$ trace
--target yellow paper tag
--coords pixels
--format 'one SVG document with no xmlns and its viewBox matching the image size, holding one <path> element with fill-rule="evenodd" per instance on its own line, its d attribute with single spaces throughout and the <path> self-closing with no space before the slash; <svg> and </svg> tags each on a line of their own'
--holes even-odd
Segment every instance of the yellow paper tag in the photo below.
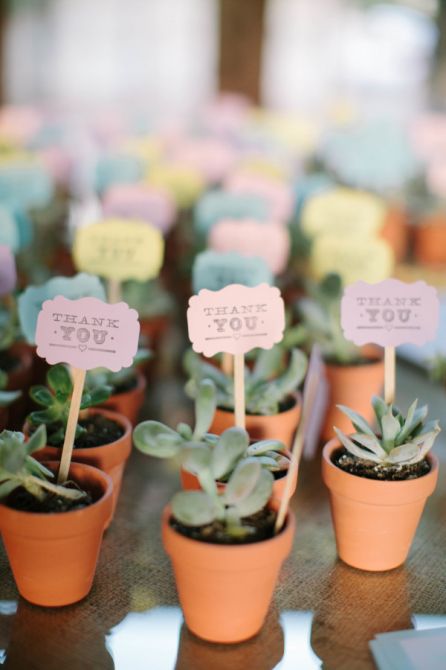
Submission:
<svg viewBox="0 0 446 670">
<path fill-rule="evenodd" d="M 186 166 L 176 165 L 156 164 L 149 170 L 148 181 L 149 185 L 160 187 L 166 190 L 172 196 L 179 208 L 187 208 L 192 206 L 201 194 L 205 187 L 204 181 L 199 172 Z"/>
<path fill-rule="evenodd" d="M 310 262 L 311 271 L 316 279 L 322 279 L 327 273 L 336 272 L 341 276 L 345 285 L 361 280 L 371 283 L 375 283 L 384 280 L 392 275 L 394 266 L 394 259 L 393 252 L 389 244 L 383 239 L 365 239 L 356 237 L 346 238 L 331 234 L 320 236 L 314 240 Z"/>
<path fill-rule="evenodd" d="M 302 228 L 305 234 L 311 237 L 328 233 L 349 237 L 351 236 L 370 237 L 376 235 L 384 224 L 386 209 L 385 202 L 373 194 L 346 188 L 336 188 L 313 196 L 309 198 L 302 212 Z"/>
<path fill-rule="evenodd" d="M 80 270 L 106 278 L 121 281 L 132 279 L 143 281 L 156 277 L 159 273 L 162 264 L 164 251 L 164 240 L 159 230 L 144 222 L 126 220 L 110 219 L 81 228 L 77 232 L 73 247 L 73 256 L 76 267 Z"/>
</svg>

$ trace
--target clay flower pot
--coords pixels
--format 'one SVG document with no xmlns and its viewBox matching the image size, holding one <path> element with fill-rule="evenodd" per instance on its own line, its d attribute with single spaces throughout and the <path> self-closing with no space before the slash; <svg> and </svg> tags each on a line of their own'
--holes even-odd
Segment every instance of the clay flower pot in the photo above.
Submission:
<svg viewBox="0 0 446 670">
<path fill-rule="evenodd" d="M 291 447 L 299 421 L 301 410 L 301 398 L 299 393 L 294 394 L 294 403 L 292 407 L 275 415 L 266 416 L 246 414 L 246 429 L 251 439 L 257 441 L 267 439 L 273 439 L 282 441 L 288 449 Z M 235 426 L 235 416 L 233 411 L 217 408 L 209 432 L 219 435 L 229 428 Z"/>
<path fill-rule="evenodd" d="M 380 232 L 380 237 L 387 241 L 393 250 L 396 262 L 402 262 L 407 254 L 409 243 L 409 229 L 407 213 L 402 205 L 397 203 L 392 203 L 388 208 L 383 227 Z"/>
<path fill-rule="evenodd" d="M 136 386 L 130 390 L 112 395 L 108 400 L 101 404 L 101 406 L 124 416 L 134 425 L 137 421 L 140 410 L 144 401 L 145 392 L 147 383 L 145 377 L 141 371 L 136 370 Z"/>
<path fill-rule="evenodd" d="M 326 441 L 334 437 L 333 425 L 337 427 L 347 434 L 352 432 L 352 425 L 347 416 L 337 408 L 338 404 L 346 405 L 369 421 L 373 419 L 373 408 L 370 401 L 374 395 L 380 395 L 384 381 L 384 362 L 382 354 L 374 359 L 370 355 L 370 362 L 362 365 L 339 365 L 326 363 L 326 374 L 329 387 L 329 397 L 326 415 L 321 434 L 322 439 Z"/>
<path fill-rule="evenodd" d="M 88 415 L 100 414 L 120 425 L 124 431 L 123 435 L 115 442 L 97 447 L 81 448 L 77 448 L 73 449 L 72 462 L 84 463 L 96 467 L 105 472 L 111 477 L 113 484 L 113 508 L 110 522 L 114 515 L 121 487 L 124 470 L 126 462 L 131 452 L 132 446 L 131 440 L 132 428 L 130 422 L 126 417 L 111 411 L 99 409 L 92 409 L 88 410 Z M 61 452 L 61 447 L 45 446 L 44 448 L 36 452 L 35 456 L 39 461 L 52 460 L 60 460 Z"/>
<path fill-rule="evenodd" d="M 211 642 L 232 643 L 240 642 L 257 634 L 261 628 L 267 613 L 281 566 L 291 550 L 295 527 L 294 515 L 289 512 L 285 528 L 280 534 L 268 540 L 242 545 L 229 546 L 213 544 L 190 539 L 175 531 L 169 524 L 170 509 L 167 505 L 162 516 L 162 533 L 164 547 L 172 562 L 180 602 L 187 626 L 196 635 Z"/>
<path fill-rule="evenodd" d="M 421 264 L 437 266 L 446 264 L 446 218 L 444 214 L 440 213 L 434 213 L 424 217 L 420 224 L 414 228 L 414 252 L 416 260 Z"/>
<path fill-rule="evenodd" d="M 183 490 L 200 490 L 201 488 L 198 478 L 194 474 L 189 472 L 182 467 L 180 470 L 180 477 L 181 485 Z M 283 496 L 286 483 L 286 476 L 282 476 L 279 478 L 274 480 L 271 500 L 280 504 Z M 296 473 L 294 479 L 291 490 L 290 497 L 293 495 L 296 489 L 298 473 Z M 223 491 L 226 485 L 226 484 L 220 481 L 217 485 L 219 491 Z M 291 459 L 291 452 L 287 450 L 282 453 L 290 459 Z"/>
<path fill-rule="evenodd" d="M 12 509 L 0 503 L 0 527 L 5 547 L 18 590 L 23 597 L 34 604 L 51 607 L 67 605 L 83 599 L 91 589 L 104 530 L 112 514 L 112 483 L 109 476 L 95 468 L 82 464 L 72 463 L 69 476 L 83 488 L 92 491 L 97 499 L 93 504 L 83 509 L 62 513 L 33 513 Z M 59 463 L 44 463 L 56 472 Z"/>
<path fill-rule="evenodd" d="M 170 319 L 168 315 L 161 315 L 140 319 L 140 334 L 148 339 L 149 347 L 155 352 L 158 350 L 161 339 L 168 328 Z"/>
<path fill-rule="evenodd" d="M 341 445 L 336 438 L 325 444 L 322 457 L 322 477 L 330 493 L 330 503 L 339 557 L 350 566 L 369 571 L 381 571 L 393 569 L 401 565 L 406 559 L 427 499 L 435 489 L 438 476 L 438 460 L 430 453 L 428 457 L 431 465 L 431 472 L 418 478 L 405 481 L 385 481 L 368 479 L 347 473 L 336 466 L 331 459 L 333 454 Z"/>
<path fill-rule="evenodd" d="M 13 429 L 20 429 L 27 411 L 27 389 L 31 386 L 33 379 L 33 356 L 28 346 L 24 343 L 19 342 L 12 345 L 9 350 L 9 354 L 13 357 L 17 359 L 18 363 L 12 370 L 8 372 L 8 379 L 7 390 L 12 391 L 18 390 L 22 391 L 22 396 L 15 401 L 9 408 L 8 424 L 8 428 Z"/>
</svg>

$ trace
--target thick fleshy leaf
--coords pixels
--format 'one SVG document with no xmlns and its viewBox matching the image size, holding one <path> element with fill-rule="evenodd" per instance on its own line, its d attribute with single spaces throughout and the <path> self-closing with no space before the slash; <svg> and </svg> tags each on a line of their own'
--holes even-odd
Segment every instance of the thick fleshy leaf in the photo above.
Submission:
<svg viewBox="0 0 446 670">
<path fill-rule="evenodd" d="M 186 443 L 182 456 L 182 464 L 183 468 L 192 473 L 198 475 L 200 472 L 210 470 L 212 454 L 212 449 L 209 447 L 199 443 L 194 444 L 192 443 Z"/>
<path fill-rule="evenodd" d="M 254 488 L 249 495 L 241 500 L 236 506 L 237 512 L 241 518 L 254 514 L 264 508 L 267 504 L 272 495 L 274 479 L 272 473 L 263 468 L 260 471 L 260 475 Z"/>
<path fill-rule="evenodd" d="M 30 437 L 26 445 L 26 450 L 28 455 L 29 455 L 42 448 L 45 446 L 47 437 L 46 429 L 45 425 L 40 425 L 34 433 Z"/>
<path fill-rule="evenodd" d="M 372 404 L 380 431 L 382 432 L 381 422 L 383 417 L 388 411 L 388 406 L 386 402 L 382 398 L 378 396 L 374 396 L 372 399 Z"/>
<path fill-rule="evenodd" d="M 193 435 L 194 439 L 201 439 L 204 434 L 208 432 L 214 416 L 216 408 L 216 390 L 215 385 L 210 379 L 205 379 L 200 382 L 198 389 L 198 392 L 195 405 L 195 427 Z"/>
<path fill-rule="evenodd" d="M 224 502 L 228 505 L 239 506 L 242 500 L 248 497 L 256 486 L 260 476 L 261 470 L 261 465 L 254 459 L 249 459 L 239 463 L 230 478 L 227 484 L 224 495 Z"/>
<path fill-rule="evenodd" d="M 70 374 L 68 368 L 62 364 L 56 364 L 58 365 L 51 366 L 47 374 L 47 383 L 54 392 L 58 391 L 64 394 L 71 394 L 73 386 Z"/>
<path fill-rule="evenodd" d="M 7 407 L 18 399 L 23 393 L 19 390 L 15 391 L 0 391 L 0 407 Z"/>
<path fill-rule="evenodd" d="M 249 377 L 251 382 L 266 381 L 277 375 L 278 370 L 280 369 L 284 353 L 282 348 L 278 346 L 275 346 L 268 350 L 262 348 L 257 355 L 253 370 Z"/>
<path fill-rule="evenodd" d="M 281 441 L 277 440 L 270 439 L 268 440 L 262 440 L 253 444 L 248 447 L 247 452 L 248 456 L 256 456 L 270 451 L 284 452 L 286 449 L 285 445 Z"/>
<path fill-rule="evenodd" d="M 212 473 L 215 479 L 220 479 L 232 471 L 238 461 L 245 453 L 249 444 L 249 437 L 247 432 L 240 428 L 234 427 L 223 432 L 219 439 L 217 444 L 212 451 L 211 468 Z"/>
<path fill-rule="evenodd" d="M 47 407 L 51 405 L 54 401 L 54 397 L 51 393 L 45 386 L 38 385 L 36 386 L 32 386 L 29 390 L 29 394 L 32 400 L 37 404 Z"/>
<path fill-rule="evenodd" d="M 144 421 L 135 428 L 133 434 L 133 441 L 136 448 L 145 454 L 162 458 L 168 458 L 176 455 L 179 451 L 183 443 L 182 437 L 172 429 L 156 421 Z"/>
<path fill-rule="evenodd" d="M 395 446 L 396 439 L 399 433 L 401 428 L 400 424 L 398 420 L 393 414 L 389 406 L 388 412 L 383 416 L 381 421 L 382 431 L 382 445 L 387 453 Z"/>
<path fill-rule="evenodd" d="M 416 399 L 410 406 L 407 413 L 406 418 L 402 427 L 398 435 L 396 440 L 396 444 L 399 445 L 403 444 L 411 433 L 413 428 L 413 423 L 415 412 L 417 408 L 418 400 Z"/>
<path fill-rule="evenodd" d="M 14 490 L 21 485 L 20 480 L 16 479 L 10 479 L 0 483 L 0 500 L 5 498 Z"/>
<path fill-rule="evenodd" d="M 375 433 L 374 432 L 366 420 L 353 410 L 343 405 L 340 404 L 336 406 L 351 420 L 354 427 L 357 431 L 374 437 Z"/>
<path fill-rule="evenodd" d="M 375 454 L 381 459 L 385 459 L 387 455 L 386 451 L 382 447 L 377 437 L 363 434 L 359 433 L 356 433 L 351 436 L 354 441 L 359 443 L 361 446 L 365 447 Z"/>
<path fill-rule="evenodd" d="M 172 513 L 175 519 L 186 526 L 200 526 L 212 523 L 216 519 L 218 512 L 218 508 L 213 500 L 209 495 L 202 491 L 182 491 L 175 494 L 171 503 Z"/>
<path fill-rule="evenodd" d="M 367 460 L 379 463 L 381 462 L 381 459 L 373 453 L 370 452 L 357 445 L 347 436 L 338 428 L 334 427 L 334 430 L 340 441 L 342 445 L 346 448 L 348 452 L 357 457 L 363 460 Z"/>
<path fill-rule="evenodd" d="M 412 443 L 407 443 L 394 448 L 387 456 L 386 462 L 390 463 L 399 464 L 409 463 L 418 455 L 419 451 L 418 447 Z"/>
</svg>

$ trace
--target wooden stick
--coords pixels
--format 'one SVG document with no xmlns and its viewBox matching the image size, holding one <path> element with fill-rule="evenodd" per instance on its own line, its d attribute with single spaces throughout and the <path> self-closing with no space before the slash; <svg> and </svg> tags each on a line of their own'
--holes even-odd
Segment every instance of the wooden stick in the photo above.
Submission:
<svg viewBox="0 0 446 670">
<path fill-rule="evenodd" d="M 233 374 L 234 360 L 234 359 L 233 355 L 225 352 L 222 355 L 222 363 L 221 368 L 223 373 L 229 376 Z"/>
<path fill-rule="evenodd" d="M 107 285 L 108 303 L 114 304 L 119 302 L 122 300 L 121 281 L 114 279 L 107 279 Z"/>
<path fill-rule="evenodd" d="M 303 449 L 306 428 L 310 414 L 310 409 L 313 407 L 318 387 L 318 384 L 313 384 L 309 389 L 308 393 L 305 398 L 300 421 L 295 437 L 292 449 L 290 464 L 288 470 L 282 497 L 278 513 L 275 524 L 275 535 L 281 530 L 288 512 L 289 503 L 291 496 L 291 491 L 298 469 L 299 464 Z"/>
<path fill-rule="evenodd" d="M 384 374 L 384 394 L 385 402 L 393 404 L 395 400 L 396 380 L 396 374 L 395 370 L 396 366 L 396 351 L 394 346 L 385 346 L 384 363 L 385 367 Z"/>
<path fill-rule="evenodd" d="M 245 395 L 244 372 L 245 365 L 244 364 L 244 354 L 234 354 L 234 397 L 235 419 L 235 423 L 236 427 L 245 429 Z"/>
<path fill-rule="evenodd" d="M 73 367 L 71 370 L 73 381 L 73 390 L 66 429 L 58 477 L 58 483 L 62 484 L 67 480 L 70 466 L 76 430 L 86 373 L 86 371 L 78 368 Z"/>
</svg>

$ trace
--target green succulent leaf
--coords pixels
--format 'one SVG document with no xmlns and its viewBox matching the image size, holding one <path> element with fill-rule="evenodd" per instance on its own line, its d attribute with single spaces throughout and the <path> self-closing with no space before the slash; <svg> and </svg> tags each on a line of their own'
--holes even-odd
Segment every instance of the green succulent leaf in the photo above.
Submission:
<svg viewBox="0 0 446 670">
<path fill-rule="evenodd" d="M 68 368 L 62 364 L 57 364 L 49 368 L 47 375 L 47 382 L 49 386 L 55 393 L 59 392 L 65 395 L 71 395 L 73 386 L 70 374 Z"/>
<path fill-rule="evenodd" d="M 236 464 L 247 450 L 249 443 L 249 437 L 246 431 L 240 428 L 234 427 L 223 432 L 212 451 L 211 470 L 215 479 L 221 479 L 230 472 L 231 472 Z"/>
<path fill-rule="evenodd" d="M 27 443 L 25 443 L 26 447 L 26 453 L 29 455 L 42 448 L 45 446 L 47 437 L 46 429 L 45 425 L 41 424 L 32 434 L 29 439 Z"/>
<path fill-rule="evenodd" d="M 261 468 L 259 477 L 255 486 L 249 495 L 240 500 L 236 506 L 237 511 L 241 518 L 249 516 L 263 509 L 267 504 L 272 495 L 274 479 L 272 474 L 267 469 Z"/>
<path fill-rule="evenodd" d="M 340 409 L 351 421 L 354 428 L 359 432 L 375 437 L 375 433 L 374 432 L 366 420 L 361 417 L 358 413 L 343 405 L 337 405 L 338 409 Z"/>
<path fill-rule="evenodd" d="M 384 449 L 387 453 L 395 447 L 396 439 L 400 432 L 401 428 L 400 424 L 398 420 L 393 414 L 391 406 L 390 406 L 387 413 L 383 416 L 381 421 L 382 433 L 383 437 L 382 440 L 382 445 Z"/>
<path fill-rule="evenodd" d="M 179 453 L 183 440 L 181 436 L 173 430 L 165 425 L 155 421 L 148 420 L 141 423 L 133 430 L 133 441 L 136 448 L 143 453 L 161 458 L 169 458 L 175 456 Z"/>
<path fill-rule="evenodd" d="M 54 397 L 48 389 L 44 386 L 39 385 L 37 386 L 32 386 L 29 391 L 29 394 L 32 400 L 37 404 L 46 407 L 50 407 L 54 401 Z"/>
<path fill-rule="evenodd" d="M 200 382 L 198 389 L 198 392 L 196 400 L 196 417 L 195 428 L 193 434 L 194 439 L 201 439 L 205 433 L 207 433 L 214 417 L 216 406 L 216 389 L 214 383 L 209 379 L 205 379 Z"/>
<path fill-rule="evenodd" d="M 219 509 L 212 497 L 202 491 L 181 491 L 174 495 L 171 503 L 172 513 L 176 520 L 184 525 L 193 527 L 206 525 L 212 523 L 217 517 Z"/>
<path fill-rule="evenodd" d="M 227 484 L 224 495 L 224 501 L 226 505 L 232 505 L 238 507 L 242 501 L 250 495 L 258 483 L 262 470 L 260 463 L 255 459 L 247 459 L 239 463 L 230 478 Z"/>
</svg>

